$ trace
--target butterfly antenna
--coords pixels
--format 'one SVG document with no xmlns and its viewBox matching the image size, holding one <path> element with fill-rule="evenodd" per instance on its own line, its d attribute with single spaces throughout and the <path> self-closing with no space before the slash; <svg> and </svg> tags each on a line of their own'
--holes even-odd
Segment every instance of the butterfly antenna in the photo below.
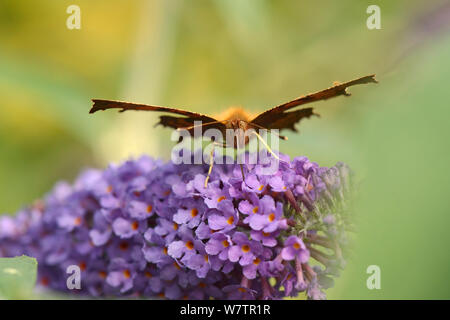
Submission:
<svg viewBox="0 0 450 320">
<path fill-rule="evenodd" d="M 251 125 L 256 127 L 260 129 L 268 130 L 270 133 L 275 135 L 281 139 L 287 141 L 289 137 L 281 135 L 274 132 L 272 132 L 272 130 L 259 125 L 254 123 L 248 123 Z"/>
<path fill-rule="evenodd" d="M 266 147 L 270 154 L 271 153 L 277 160 L 281 161 L 279 157 L 275 154 L 266 142 L 256 131 L 252 131 L 252 133 L 256 135 L 257 137 L 261 142 Z"/>
<path fill-rule="evenodd" d="M 198 127 L 202 127 L 208 125 L 219 123 L 223 123 L 223 124 L 227 121 L 213 121 L 211 122 L 203 123 L 186 127 L 182 127 L 176 129 L 179 131 L 182 130 L 190 130 Z"/>
</svg>

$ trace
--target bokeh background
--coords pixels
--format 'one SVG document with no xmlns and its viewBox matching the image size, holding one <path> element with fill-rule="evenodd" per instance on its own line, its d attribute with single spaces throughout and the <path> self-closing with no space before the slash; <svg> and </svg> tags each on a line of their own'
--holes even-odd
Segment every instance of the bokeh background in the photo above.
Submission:
<svg viewBox="0 0 450 320">
<path fill-rule="evenodd" d="M 231 105 L 241 105 L 255 113 L 303 94 L 328 87 L 334 80 L 344 81 L 376 72 L 379 85 L 351 87 L 352 97 L 336 99 L 314 105 L 322 117 L 302 122 L 299 135 L 288 133 L 289 141 L 281 144 L 281 151 L 294 156 L 305 155 L 322 165 L 332 165 L 338 161 L 345 161 L 353 167 L 361 183 L 356 208 L 358 229 L 354 246 L 346 269 L 327 295 L 332 299 L 450 299 L 450 201 L 449 152 L 450 122 L 449 84 L 450 74 L 450 4 L 443 0 L 385 0 L 295 1 L 265 0 L 227 1 L 223 0 L 167 1 L 86 0 L 52 1 L 0 0 L 0 212 L 11 214 L 45 194 L 57 180 L 71 180 L 86 166 L 100 167 L 144 153 L 169 160 L 170 130 L 153 127 L 157 116 L 149 113 L 124 113 L 107 112 L 89 115 L 90 98 L 116 99 L 178 107 L 214 114 L 222 111 Z M 381 7 L 381 30 L 370 30 L 366 27 L 367 7 L 375 3 Z M 81 7 L 81 30 L 66 29 L 67 6 L 75 4 Z M 381 269 L 381 290 L 367 290 L 366 267 L 377 264 Z"/>
</svg>

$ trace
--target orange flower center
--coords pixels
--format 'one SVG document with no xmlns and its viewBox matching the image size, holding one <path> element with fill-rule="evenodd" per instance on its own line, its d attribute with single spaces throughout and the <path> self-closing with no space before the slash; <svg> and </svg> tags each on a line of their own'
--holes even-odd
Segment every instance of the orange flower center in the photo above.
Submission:
<svg viewBox="0 0 450 320">
<path fill-rule="evenodd" d="M 168 254 L 168 250 L 167 247 L 165 247 L 163 248 L 163 252 L 166 256 Z"/>
<path fill-rule="evenodd" d="M 152 205 L 148 205 L 146 211 L 148 212 L 146 213 L 151 213 L 153 208 Z"/>
<path fill-rule="evenodd" d="M 50 281 L 49 280 L 47 277 L 42 277 L 41 281 L 40 281 L 43 286 L 48 286 Z"/>
<path fill-rule="evenodd" d="M 265 237 L 268 237 L 270 234 L 271 233 L 263 232 L 262 231 L 262 235 Z"/>
<path fill-rule="evenodd" d="M 75 217 L 74 224 L 77 226 L 81 225 L 82 219 L 81 217 L 77 217 L 76 219 Z"/>
<path fill-rule="evenodd" d="M 293 246 L 295 250 L 296 248 L 296 250 L 300 249 L 300 244 L 296 242 Z"/>
<path fill-rule="evenodd" d="M 105 279 L 107 275 L 108 274 L 104 271 L 99 271 L 98 274 L 102 279 Z"/>
<path fill-rule="evenodd" d="M 257 206 L 255 207 L 254 207 L 252 211 L 253 213 L 257 213 L 259 211 L 259 207 Z"/>
<path fill-rule="evenodd" d="M 237 289 L 239 290 L 238 291 L 242 292 L 240 293 L 245 293 L 246 291 L 246 289 L 241 287 Z"/>
<path fill-rule="evenodd" d="M 86 265 L 86 264 L 83 260 L 81 263 L 80 261 L 79 267 L 81 271 L 85 271 L 87 266 Z"/>
<path fill-rule="evenodd" d="M 130 278 L 131 276 L 131 274 L 129 270 L 127 269 L 123 271 L 123 274 L 126 279 Z"/>
<path fill-rule="evenodd" d="M 153 275 L 148 271 L 146 271 L 145 274 L 146 277 L 149 278 L 153 277 Z"/>
<path fill-rule="evenodd" d="M 224 196 L 222 196 L 218 198 L 217 201 L 218 203 L 227 198 Z"/>
<path fill-rule="evenodd" d="M 250 249 L 249 245 L 243 245 L 242 247 L 242 251 L 245 253 L 249 252 L 250 250 Z"/>
<path fill-rule="evenodd" d="M 229 242 L 227 240 L 223 240 L 222 243 L 222 244 L 225 248 L 229 246 Z"/>
<path fill-rule="evenodd" d="M 260 188 L 259 186 L 258 191 L 262 191 L 264 189 L 264 185 L 260 185 Z"/>
<path fill-rule="evenodd" d="M 139 224 L 136 220 L 135 222 L 133 222 L 131 226 L 133 230 L 137 230 L 139 226 Z"/>
<path fill-rule="evenodd" d="M 195 208 L 194 207 L 191 211 L 191 217 L 194 217 L 198 215 L 198 210 Z"/>
<path fill-rule="evenodd" d="M 129 246 L 130 245 L 126 242 L 122 242 L 119 244 L 119 248 L 124 251 L 125 250 L 127 250 Z"/>
<path fill-rule="evenodd" d="M 256 265 L 260 265 L 258 264 L 262 261 L 258 258 L 255 258 L 253 261 L 253 263 Z"/>
<path fill-rule="evenodd" d="M 185 242 L 187 243 L 185 244 L 188 249 L 191 250 L 194 248 L 194 245 L 192 241 L 187 241 L 189 242 Z"/>
<path fill-rule="evenodd" d="M 275 215 L 276 214 L 272 213 L 268 216 L 268 220 L 271 222 L 275 220 Z"/>
<path fill-rule="evenodd" d="M 231 216 L 227 219 L 227 223 L 230 225 L 232 225 L 234 222 L 234 218 L 235 217 Z"/>
<path fill-rule="evenodd" d="M 176 230 L 178 229 L 178 224 L 176 223 L 173 224 L 173 229 Z"/>
</svg>

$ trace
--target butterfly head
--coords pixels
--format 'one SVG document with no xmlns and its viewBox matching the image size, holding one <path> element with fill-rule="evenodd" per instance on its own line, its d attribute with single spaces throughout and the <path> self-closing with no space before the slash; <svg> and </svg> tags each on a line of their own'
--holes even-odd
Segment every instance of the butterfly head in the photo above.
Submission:
<svg viewBox="0 0 450 320">
<path fill-rule="evenodd" d="M 248 123 L 249 122 L 238 119 L 234 119 L 232 120 L 228 120 L 226 123 L 227 127 L 234 130 L 238 130 L 240 129 L 244 131 L 246 131 L 248 127 Z"/>
</svg>

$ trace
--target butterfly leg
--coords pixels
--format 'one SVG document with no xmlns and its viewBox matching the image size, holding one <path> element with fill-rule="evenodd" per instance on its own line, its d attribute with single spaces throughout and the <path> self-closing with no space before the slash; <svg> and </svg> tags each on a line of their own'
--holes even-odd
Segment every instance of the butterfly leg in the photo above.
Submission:
<svg viewBox="0 0 450 320">
<path fill-rule="evenodd" d="M 206 189 L 210 178 L 210 174 L 211 174 L 214 163 L 214 156 L 215 146 L 218 146 L 222 148 L 227 148 L 228 146 L 226 142 L 222 142 L 212 141 L 213 148 L 212 149 L 210 155 L 210 164 L 207 176 L 205 180 L 205 182 L 204 186 Z M 241 170 L 243 178 L 244 180 L 244 172 L 242 164 L 241 165 Z"/>
<path fill-rule="evenodd" d="M 244 168 L 242 163 L 240 163 L 241 172 L 243 181 L 245 181 L 245 179 Z"/>
<path fill-rule="evenodd" d="M 214 163 L 214 156 L 215 146 L 219 146 L 224 147 L 224 145 L 219 143 L 215 141 L 213 141 L 212 144 L 213 146 L 210 155 L 210 163 L 208 173 L 206 178 L 205 181 L 204 187 L 207 188 L 208 182 L 210 178 L 210 174 L 211 174 Z"/>
<path fill-rule="evenodd" d="M 265 140 L 255 131 L 251 132 L 255 135 L 266 148 L 271 155 L 274 156 L 275 159 L 280 160 L 280 159 L 273 151 L 269 146 Z"/>
<path fill-rule="evenodd" d="M 204 187 L 207 188 L 208 183 L 212 170 L 214 163 L 214 144 L 211 152 L 210 155 L 210 163 L 208 173 L 206 178 L 205 181 Z"/>
</svg>

